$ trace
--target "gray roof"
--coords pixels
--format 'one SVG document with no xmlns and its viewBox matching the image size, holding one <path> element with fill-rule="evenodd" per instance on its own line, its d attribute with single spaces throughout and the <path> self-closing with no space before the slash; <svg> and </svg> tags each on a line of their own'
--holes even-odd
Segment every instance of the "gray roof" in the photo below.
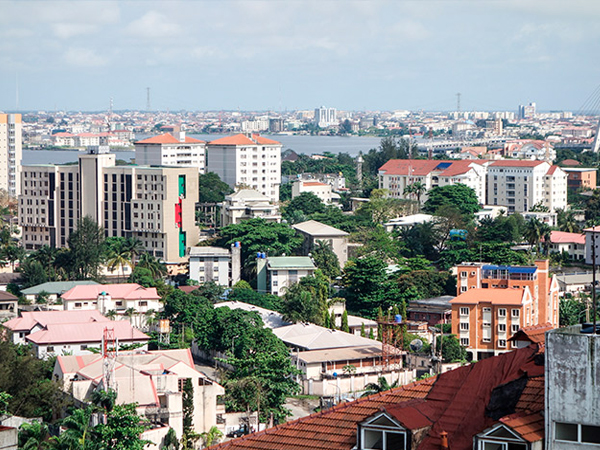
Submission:
<svg viewBox="0 0 600 450">
<path fill-rule="evenodd" d="M 236 199 L 240 199 L 258 201 L 264 201 L 268 203 L 270 199 L 258 191 L 253 189 L 239 189 L 241 190 L 229 195 L 225 197 L 227 198 Z"/>
<path fill-rule="evenodd" d="M 298 359 L 307 363 L 318 363 L 326 361 L 330 362 L 337 361 L 344 361 L 369 358 L 376 358 L 381 357 L 381 347 L 376 346 L 349 347 L 318 350 L 299 352 L 298 354 L 294 354 Z"/>
<path fill-rule="evenodd" d="M 204 247 L 190 247 L 190 257 L 199 256 L 220 256 L 229 257 L 230 253 L 228 249 L 226 249 L 219 247 L 211 247 L 208 246 Z"/>
<path fill-rule="evenodd" d="M 381 348 L 380 342 L 338 330 L 333 330 L 307 323 L 299 323 L 282 327 L 273 330 L 274 334 L 281 339 L 288 345 L 301 348 L 308 350 L 318 350 L 336 348 L 374 346 Z"/>
<path fill-rule="evenodd" d="M 310 257 L 306 256 L 282 256 L 278 257 L 268 257 L 268 267 L 275 270 L 280 269 L 290 269 L 294 270 L 298 269 L 315 270 L 316 268 L 312 261 Z"/>
<path fill-rule="evenodd" d="M 291 226 L 295 229 L 299 231 L 315 237 L 324 237 L 337 236 L 341 237 L 344 236 L 348 236 L 348 233 L 331 226 L 322 223 L 314 220 L 310 220 Z"/>
<path fill-rule="evenodd" d="M 433 298 L 414 300 L 410 300 L 408 306 L 407 310 L 438 309 L 445 309 L 450 310 L 451 306 L 450 301 L 455 298 L 454 296 L 446 295 L 442 296 Z"/>
<path fill-rule="evenodd" d="M 266 327 L 272 329 L 278 328 L 284 326 L 290 325 L 290 322 L 285 321 L 280 313 L 260 307 L 243 302 L 230 301 L 214 304 L 214 308 L 227 307 L 233 310 L 236 309 L 240 309 L 246 311 L 250 311 L 257 312 L 261 317 L 265 326 Z"/>
<path fill-rule="evenodd" d="M 88 280 L 82 281 L 74 281 L 52 282 L 48 282 L 35 286 L 27 288 L 22 290 L 21 293 L 25 295 L 37 295 L 42 292 L 46 292 L 50 294 L 55 294 L 60 295 L 76 286 L 81 285 L 96 285 L 101 284 L 94 281 Z"/>
</svg>

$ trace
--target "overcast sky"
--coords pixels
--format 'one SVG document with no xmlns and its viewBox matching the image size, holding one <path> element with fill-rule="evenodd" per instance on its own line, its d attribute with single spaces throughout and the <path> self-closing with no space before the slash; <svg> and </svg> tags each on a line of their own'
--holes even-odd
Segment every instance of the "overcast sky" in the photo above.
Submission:
<svg viewBox="0 0 600 450">
<path fill-rule="evenodd" d="M 487 0 L 301 1 L 285 0 L 199 1 L 0 1 L 0 110 L 66 109 L 71 110 L 106 110 L 112 96 L 115 109 L 146 109 L 146 88 L 150 86 L 152 110 L 219 110 L 224 109 L 261 110 L 310 109 L 322 105 L 352 110 L 381 110 L 402 109 L 449 110 L 456 109 L 456 93 L 460 92 L 462 110 L 516 110 L 518 104 L 535 100 L 540 110 L 578 110 L 600 83 L 600 0 Z"/>
</svg>

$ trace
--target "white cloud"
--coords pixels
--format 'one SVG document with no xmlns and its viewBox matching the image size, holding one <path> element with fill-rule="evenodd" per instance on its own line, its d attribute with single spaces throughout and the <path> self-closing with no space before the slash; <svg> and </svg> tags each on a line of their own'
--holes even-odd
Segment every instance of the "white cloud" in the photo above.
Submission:
<svg viewBox="0 0 600 450">
<path fill-rule="evenodd" d="M 101 67 L 108 64 L 108 58 L 100 56 L 92 49 L 80 47 L 71 47 L 64 53 L 63 58 L 66 63 L 73 66 L 82 67 Z"/>
<path fill-rule="evenodd" d="M 153 10 L 146 12 L 143 16 L 129 24 L 126 29 L 127 33 L 134 37 L 144 39 L 153 39 L 157 40 L 161 39 L 178 38 L 182 33 L 182 26 L 170 21 L 165 15 Z"/>
<path fill-rule="evenodd" d="M 53 32 L 56 36 L 61 39 L 68 39 L 72 38 L 76 36 L 88 34 L 94 34 L 98 32 L 99 28 L 98 26 L 94 25 L 79 23 L 56 23 L 52 25 Z"/>
</svg>

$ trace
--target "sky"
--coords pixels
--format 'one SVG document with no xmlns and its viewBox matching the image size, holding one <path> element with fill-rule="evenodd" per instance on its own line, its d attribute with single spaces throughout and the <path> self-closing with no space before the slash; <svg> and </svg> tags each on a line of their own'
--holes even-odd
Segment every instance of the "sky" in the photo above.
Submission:
<svg viewBox="0 0 600 450">
<path fill-rule="evenodd" d="M 462 110 L 516 110 L 519 104 L 536 102 L 539 110 L 579 110 L 600 83 L 600 1 L 594 0 L 316 0 L 104 1 L 0 0 L 0 110 L 108 110 L 111 97 L 114 110 L 146 108 L 148 87 L 152 110 L 213 110 L 276 111 L 310 109 L 323 105 L 344 110 L 412 110 L 455 111 L 459 92 Z"/>
</svg>

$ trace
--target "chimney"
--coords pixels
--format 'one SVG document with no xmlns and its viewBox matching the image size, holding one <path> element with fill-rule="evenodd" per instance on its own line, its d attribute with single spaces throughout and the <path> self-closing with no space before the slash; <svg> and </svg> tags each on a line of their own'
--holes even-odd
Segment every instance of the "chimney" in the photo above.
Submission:
<svg viewBox="0 0 600 450">
<path fill-rule="evenodd" d="M 440 444 L 440 449 L 443 450 L 449 450 L 448 441 L 448 433 L 444 431 L 443 430 L 440 434 L 441 443 Z"/>
</svg>

